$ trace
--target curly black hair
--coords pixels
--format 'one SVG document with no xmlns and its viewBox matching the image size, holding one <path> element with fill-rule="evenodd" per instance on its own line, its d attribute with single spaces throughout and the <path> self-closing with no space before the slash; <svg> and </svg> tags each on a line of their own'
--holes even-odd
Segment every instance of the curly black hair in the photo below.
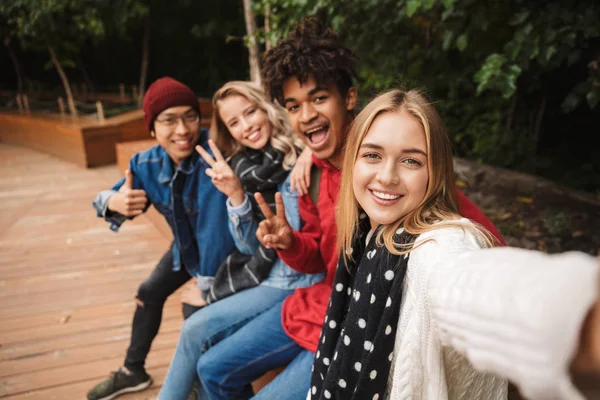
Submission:
<svg viewBox="0 0 600 400">
<path fill-rule="evenodd" d="M 286 39 L 281 40 L 265 54 L 262 72 L 263 85 L 269 97 L 283 105 L 283 84 L 289 77 L 296 77 L 302 85 L 312 76 L 318 84 L 327 83 L 334 83 L 343 97 L 353 85 L 353 79 L 356 79 L 356 54 L 341 42 L 337 33 L 324 25 L 319 18 L 309 17 L 296 24 Z"/>
</svg>

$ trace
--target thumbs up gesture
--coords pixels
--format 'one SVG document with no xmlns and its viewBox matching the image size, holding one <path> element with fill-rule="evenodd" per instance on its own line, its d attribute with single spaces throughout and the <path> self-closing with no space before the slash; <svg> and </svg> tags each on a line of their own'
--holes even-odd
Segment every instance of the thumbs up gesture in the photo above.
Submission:
<svg viewBox="0 0 600 400">
<path fill-rule="evenodd" d="M 142 213 L 148 201 L 146 193 L 144 190 L 139 190 L 133 189 L 133 175 L 130 170 L 126 170 L 125 175 L 125 181 L 117 193 L 111 196 L 108 202 L 108 209 L 113 212 L 117 212 L 125 216 L 136 216 Z"/>
<path fill-rule="evenodd" d="M 289 249 L 293 244 L 294 238 L 293 231 L 286 218 L 285 213 L 285 208 L 283 202 L 281 193 L 275 193 L 276 211 L 275 215 L 260 193 L 255 193 L 255 198 L 263 214 L 267 218 L 259 224 L 256 234 L 259 241 L 267 248 L 282 249 L 282 250 Z"/>
</svg>

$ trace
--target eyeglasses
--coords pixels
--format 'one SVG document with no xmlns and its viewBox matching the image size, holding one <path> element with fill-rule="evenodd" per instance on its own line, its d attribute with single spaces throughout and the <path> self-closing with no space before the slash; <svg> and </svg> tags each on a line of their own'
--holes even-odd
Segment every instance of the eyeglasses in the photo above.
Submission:
<svg viewBox="0 0 600 400">
<path fill-rule="evenodd" d="M 199 120 L 199 114 L 195 112 L 192 113 L 186 114 L 179 116 L 170 116 L 163 119 L 156 119 L 155 121 L 166 127 L 174 127 L 178 125 L 180 119 L 186 125 L 198 122 Z"/>
</svg>

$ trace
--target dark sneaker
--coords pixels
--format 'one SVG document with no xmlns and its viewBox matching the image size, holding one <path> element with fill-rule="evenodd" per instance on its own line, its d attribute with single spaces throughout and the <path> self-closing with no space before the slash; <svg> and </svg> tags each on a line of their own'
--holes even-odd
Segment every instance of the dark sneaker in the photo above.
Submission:
<svg viewBox="0 0 600 400">
<path fill-rule="evenodd" d="M 120 368 L 117 372 L 112 372 L 110 378 L 100 383 L 88 392 L 87 397 L 88 400 L 110 400 L 122 394 L 144 390 L 150 386 L 152 382 L 152 378 L 145 372 L 131 372 L 129 375 L 122 370 Z"/>
</svg>

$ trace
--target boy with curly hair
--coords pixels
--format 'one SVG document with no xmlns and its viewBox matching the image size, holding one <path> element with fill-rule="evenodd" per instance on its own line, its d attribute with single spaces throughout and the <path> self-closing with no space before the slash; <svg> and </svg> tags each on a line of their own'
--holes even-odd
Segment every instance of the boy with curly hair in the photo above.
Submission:
<svg viewBox="0 0 600 400">
<path fill-rule="evenodd" d="M 321 171 L 318 209 L 308 194 L 299 198 L 300 213 L 305 222 L 301 231 L 289 230 L 289 235 L 267 245 L 278 250 L 283 260 L 295 269 L 307 273 L 328 272 L 325 279 L 307 288 L 298 289 L 277 307 L 259 316 L 228 338 L 211 348 L 200 358 L 197 369 L 203 389 L 216 399 L 246 399 L 252 396 L 251 382 L 270 370 L 284 366 L 285 370 L 259 392 L 253 399 L 305 399 L 310 383 L 311 368 L 331 291 L 336 263 L 334 207 L 339 189 L 342 149 L 357 100 L 357 93 L 354 84 L 356 55 L 341 42 L 335 32 L 325 28 L 317 19 L 307 19 L 296 26 L 289 36 L 266 54 L 263 71 L 266 92 L 287 109 L 292 127 L 313 153 L 313 161 Z"/>
</svg>

